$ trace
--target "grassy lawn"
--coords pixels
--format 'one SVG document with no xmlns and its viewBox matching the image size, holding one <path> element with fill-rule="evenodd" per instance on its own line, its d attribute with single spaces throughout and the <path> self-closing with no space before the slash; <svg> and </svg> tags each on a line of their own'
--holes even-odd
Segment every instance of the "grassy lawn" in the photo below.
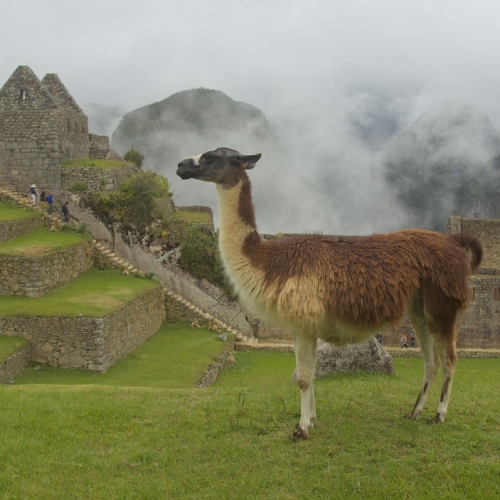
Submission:
<svg viewBox="0 0 500 500">
<path fill-rule="evenodd" d="M 176 211 L 175 214 L 176 217 L 190 224 L 194 223 L 198 223 L 207 224 L 212 222 L 212 219 L 208 213 L 202 212 L 178 211 Z"/>
<path fill-rule="evenodd" d="M 158 282 L 142 278 L 127 276 L 116 270 L 107 270 L 101 271 L 91 268 L 85 275 L 51 291 L 41 297 L 37 298 L 10 296 L 0 296 L 0 316 L 57 316 L 74 317 L 80 315 L 91 317 L 101 317 L 119 308 L 145 291 L 158 286 Z"/>
<path fill-rule="evenodd" d="M 30 208 L 20 208 L 13 203 L 0 201 L 0 221 L 26 219 L 26 218 L 41 217 L 42 215 L 41 213 Z"/>
<path fill-rule="evenodd" d="M 394 358 L 398 376 L 361 375 L 333 375 L 316 382 L 318 418 L 309 441 L 293 442 L 288 438 L 299 415 L 299 390 L 288 381 L 293 365 L 291 357 L 280 353 L 236 353 L 238 364 L 211 389 L 174 389 L 96 385 L 57 385 L 46 378 L 44 382 L 0 386 L 0 498 L 74 499 L 79 498 L 260 499 L 405 498 L 488 499 L 500 496 L 500 404 L 498 394 L 500 359 L 460 359 L 447 422 L 438 426 L 401 418 L 413 406 L 422 376 L 421 358 Z M 156 365 L 155 355 L 164 360 L 165 374 L 170 363 L 163 348 L 151 349 L 146 364 Z M 434 387 L 424 416 L 434 416 L 440 390 Z M 126 370 L 133 371 L 140 366 L 131 360 Z"/>
<path fill-rule="evenodd" d="M 11 336 L 0 336 L 0 364 L 8 357 L 14 353 L 27 346 L 28 342 L 24 338 Z"/>
<path fill-rule="evenodd" d="M 30 257 L 41 255 L 56 251 L 69 246 L 73 246 L 85 241 L 86 237 L 80 235 L 74 231 L 51 231 L 43 225 L 34 230 L 8 241 L 0 243 L 0 257 L 5 256 Z"/>
<path fill-rule="evenodd" d="M 103 169 L 124 168 L 128 163 L 117 160 L 96 159 L 88 158 L 81 159 L 67 160 L 63 162 L 62 167 L 90 167 Z"/>
<path fill-rule="evenodd" d="M 131 353 L 114 365 L 105 373 L 96 373 L 80 370 L 71 370 L 35 364 L 30 367 L 27 372 L 16 379 L 17 384 L 101 385 L 158 388 L 193 388 L 203 376 L 207 368 L 221 353 L 224 345 L 218 338 L 218 334 L 208 330 L 193 329 L 186 323 L 178 323 L 174 325 L 165 322 L 159 331 Z"/>
</svg>

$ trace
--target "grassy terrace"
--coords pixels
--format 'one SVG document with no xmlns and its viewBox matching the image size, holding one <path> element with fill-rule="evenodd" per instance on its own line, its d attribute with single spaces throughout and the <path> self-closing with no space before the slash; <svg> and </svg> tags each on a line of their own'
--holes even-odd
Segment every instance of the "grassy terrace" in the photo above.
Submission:
<svg viewBox="0 0 500 500">
<path fill-rule="evenodd" d="M 28 345 L 28 341 L 23 338 L 19 337 L 3 336 L 0 335 L 0 364 L 8 357 L 12 354 L 18 351 Z"/>
<path fill-rule="evenodd" d="M 108 270 L 100 271 L 92 268 L 85 275 L 38 298 L 7 296 L 0 296 L 0 316 L 55 316 L 74 317 L 80 315 L 91 317 L 101 317 L 119 308 L 126 303 L 132 300 L 141 293 L 158 285 L 156 281 L 122 275 L 118 270 Z"/>
<path fill-rule="evenodd" d="M 87 158 L 81 159 L 67 160 L 63 162 L 62 167 L 89 167 L 101 169 L 105 169 L 122 168 L 128 165 L 126 164 L 128 163 L 117 160 L 95 159 Z"/>
<path fill-rule="evenodd" d="M 29 208 L 26 209 L 18 207 L 12 203 L 0 201 L 0 222 L 8 220 L 16 220 L 37 217 L 41 217 L 42 214 L 39 212 Z"/>
<path fill-rule="evenodd" d="M 34 257 L 56 251 L 69 246 L 73 246 L 78 244 L 85 240 L 85 236 L 82 236 L 73 231 L 49 231 L 45 226 L 41 226 L 36 229 L 23 235 L 8 241 L 0 243 L 0 257 L 12 256 L 23 257 Z"/>
<path fill-rule="evenodd" d="M 184 211 L 176 211 L 175 214 L 176 217 L 190 224 L 196 223 L 203 224 L 208 224 L 212 222 L 212 219 L 208 213 L 202 212 L 196 212 Z"/>
<path fill-rule="evenodd" d="M 207 368 L 221 353 L 224 345 L 213 331 L 192 328 L 186 323 L 169 324 L 165 322 L 157 333 L 147 340 L 131 353 L 114 365 L 105 373 L 96 373 L 80 370 L 70 370 L 34 364 L 27 372 L 16 379 L 17 384 L 96 385 L 131 387 L 167 388 L 174 389 L 195 387 Z"/>
</svg>

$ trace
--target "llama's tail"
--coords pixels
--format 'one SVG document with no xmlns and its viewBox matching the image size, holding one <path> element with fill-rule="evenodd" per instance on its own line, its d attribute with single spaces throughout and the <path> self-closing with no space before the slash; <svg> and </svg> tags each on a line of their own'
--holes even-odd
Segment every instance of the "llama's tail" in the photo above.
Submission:
<svg viewBox="0 0 500 500">
<path fill-rule="evenodd" d="M 472 273 L 476 272 L 480 265 L 483 257 L 483 249 L 481 244 L 479 240 L 475 237 L 471 235 L 463 233 L 456 233 L 447 236 L 462 248 L 470 250 L 471 254 L 471 269 Z"/>
</svg>

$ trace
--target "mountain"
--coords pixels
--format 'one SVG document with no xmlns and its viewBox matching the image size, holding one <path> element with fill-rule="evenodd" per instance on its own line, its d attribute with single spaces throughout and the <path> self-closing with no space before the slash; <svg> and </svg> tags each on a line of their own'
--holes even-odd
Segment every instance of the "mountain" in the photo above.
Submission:
<svg viewBox="0 0 500 500">
<path fill-rule="evenodd" d="M 459 215 L 463 217 L 483 217 L 500 216 L 499 207 L 495 190 L 491 187 L 500 185 L 500 171 L 493 158 L 500 153 L 500 135 L 487 117 L 474 108 L 453 102 L 445 102 L 432 113 L 425 114 L 406 131 L 400 134 L 394 141 L 383 161 L 387 181 L 396 194 L 399 202 L 410 218 L 410 225 L 444 231 L 449 215 Z"/>
<path fill-rule="evenodd" d="M 263 113 L 255 107 L 247 103 L 235 101 L 220 91 L 200 88 L 179 92 L 162 101 L 142 107 L 126 114 L 112 136 L 112 147 L 122 154 L 134 147 L 146 156 L 145 163 L 156 170 L 167 169 L 169 179 L 173 170 L 181 158 L 222 146 L 230 147 L 246 153 L 276 140 L 276 134 Z"/>
</svg>

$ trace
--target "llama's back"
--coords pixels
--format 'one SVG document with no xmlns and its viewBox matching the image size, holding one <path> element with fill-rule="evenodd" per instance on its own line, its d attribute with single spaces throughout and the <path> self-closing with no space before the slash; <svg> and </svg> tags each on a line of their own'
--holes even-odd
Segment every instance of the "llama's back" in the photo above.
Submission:
<svg viewBox="0 0 500 500">
<path fill-rule="evenodd" d="M 267 310 L 291 324 L 300 324 L 305 318 L 319 327 L 332 321 L 361 328 L 368 328 L 388 323 L 395 324 L 403 314 L 410 296 L 426 284 L 445 296 L 455 300 L 458 308 L 466 307 L 468 294 L 468 280 L 472 266 L 467 262 L 462 247 L 472 247 L 473 257 L 473 266 L 477 266 L 481 257 L 480 244 L 474 239 L 452 236 L 421 230 L 406 230 L 400 232 L 356 238 L 335 238 L 318 235 L 308 235 L 286 240 L 277 240 L 264 244 L 251 261 L 264 274 L 263 288 Z"/>
</svg>

